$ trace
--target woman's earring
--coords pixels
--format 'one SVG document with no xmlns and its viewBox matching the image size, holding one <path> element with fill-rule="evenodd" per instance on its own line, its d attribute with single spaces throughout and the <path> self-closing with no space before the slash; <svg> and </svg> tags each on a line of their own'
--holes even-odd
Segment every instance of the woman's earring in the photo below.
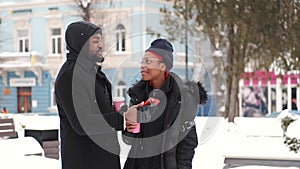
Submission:
<svg viewBox="0 0 300 169">
<path fill-rule="evenodd" d="M 165 72 L 165 77 L 167 80 L 169 76 L 169 72 Z"/>
</svg>

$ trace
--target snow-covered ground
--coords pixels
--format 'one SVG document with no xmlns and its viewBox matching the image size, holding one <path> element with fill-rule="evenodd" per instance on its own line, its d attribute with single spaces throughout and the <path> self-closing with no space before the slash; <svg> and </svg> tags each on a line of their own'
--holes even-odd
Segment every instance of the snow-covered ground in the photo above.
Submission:
<svg viewBox="0 0 300 169">
<path fill-rule="evenodd" d="M 264 159 L 268 158 L 283 159 L 295 159 L 300 160 L 300 154 L 296 154 L 293 152 L 289 152 L 289 149 L 283 143 L 281 123 L 279 118 L 236 118 L 234 123 L 228 123 L 227 120 L 221 117 L 197 117 L 196 119 L 197 131 L 199 142 L 193 161 L 193 169 L 222 169 L 224 166 L 224 156 L 234 156 L 258 158 Z M 41 157 L 28 157 L 18 159 L 16 158 L 9 158 L 15 161 L 25 161 L 21 164 L 15 163 L 14 165 L 26 169 L 27 161 L 26 163 L 26 158 L 28 159 L 28 165 L 33 164 L 36 160 L 36 165 L 40 165 L 49 163 L 49 166 L 59 166 L 52 169 L 60 168 L 60 161 L 52 159 L 48 160 Z M 300 166 L 294 167 L 281 167 L 259 166 L 245 166 L 243 167 L 237 167 L 234 169 L 284 169 L 299 169 Z M 41 120 L 36 120 L 37 116 L 27 118 L 32 118 L 32 120 L 27 119 L 17 118 L 17 123 L 26 124 L 30 122 L 31 124 L 35 121 L 41 122 Z M 51 116 L 52 122 L 49 126 L 53 126 L 59 127 L 58 119 L 54 119 L 55 117 Z M 122 152 L 126 154 L 129 148 L 128 146 L 121 142 Z M 126 159 L 125 155 L 121 155 L 121 164 L 123 165 Z M 293 125 L 299 128 L 292 130 L 300 133 L 300 125 Z M 5 157 L 6 156 L 1 156 L 1 162 Z M 2 150 L 0 154 L 4 153 Z M 4 167 L 9 169 L 11 167 Z"/>
<path fill-rule="evenodd" d="M 280 119 L 272 118 L 236 118 L 235 123 L 228 123 L 224 118 L 198 118 L 197 121 L 200 144 L 197 148 L 193 163 L 193 168 L 198 169 L 206 168 L 213 169 L 222 169 L 224 166 L 224 156 L 247 157 L 262 159 L 283 159 L 296 158 L 300 161 L 300 154 L 295 154 L 294 152 L 290 152 L 288 148 L 283 143 L 282 133 Z M 298 168 L 296 167 L 281 167 L 259 166 L 247 166 L 243 167 L 237 167 L 234 169 L 255 169 L 259 169 L 263 168 L 267 169 L 284 168 Z"/>
<path fill-rule="evenodd" d="M 44 151 L 41 146 L 34 137 L 21 137 L 20 138 L 12 139 L 0 139 L 0 160 L 1 158 L 0 167 L 2 169 L 21 169 L 19 168 L 26 169 L 60 169 L 61 165 L 59 160 L 52 159 L 44 157 Z"/>
<path fill-rule="evenodd" d="M 300 154 L 296 154 L 293 152 L 289 152 L 289 149 L 283 143 L 281 124 L 280 119 L 276 118 L 236 118 L 234 123 L 228 123 L 227 120 L 221 117 L 197 117 L 196 119 L 197 131 L 199 142 L 193 161 L 193 169 L 223 169 L 225 156 L 230 156 L 249 157 L 261 159 L 273 158 L 278 159 L 283 159 L 296 158 L 300 161 Z M 251 166 L 236 167 L 235 169 L 298 169 L 298 167 L 281 167 L 261 166 L 253 165 Z M 128 151 L 128 147 L 122 144 L 123 150 Z M 126 157 L 121 158 L 122 165 L 124 164 Z"/>
</svg>

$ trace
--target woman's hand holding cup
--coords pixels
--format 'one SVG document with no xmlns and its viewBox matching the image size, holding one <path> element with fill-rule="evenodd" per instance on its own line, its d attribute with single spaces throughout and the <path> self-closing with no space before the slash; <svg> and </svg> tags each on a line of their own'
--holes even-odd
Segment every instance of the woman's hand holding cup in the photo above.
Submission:
<svg viewBox="0 0 300 169">
<path fill-rule="evenodd" d="M 144 102 L 139 103 L 141 104 L 134 105 L 132 106 L 124 113 L 126 122 L 126 128 L 128 132 L 138 133 L 140 131 L 136 131 L 137 128 L 139 130 L 140 123 L 137 123 L 137 108 L 143 106 Z"/>
</svg>

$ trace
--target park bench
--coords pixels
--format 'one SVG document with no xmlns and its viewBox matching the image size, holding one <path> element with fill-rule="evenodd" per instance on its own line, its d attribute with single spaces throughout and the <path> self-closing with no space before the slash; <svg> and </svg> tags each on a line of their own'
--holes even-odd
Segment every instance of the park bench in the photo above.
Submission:
<svg viewBox="0 0 300 169">
<path fill-rule="evenodd" d="M 0 118 L 0 138 L 6 139 L 7 138 L 17 138 L 17 132 L 15 130 L 14 120 L 11 118 Z"/>
</svg>

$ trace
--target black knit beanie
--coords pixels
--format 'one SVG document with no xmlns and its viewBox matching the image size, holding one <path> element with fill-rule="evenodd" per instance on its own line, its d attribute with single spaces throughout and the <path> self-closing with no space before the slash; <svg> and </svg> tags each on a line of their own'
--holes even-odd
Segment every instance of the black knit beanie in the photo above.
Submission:
<svg viewBox="0 0 300 169">
<path fill-rule="evenodd" d="M 150 47 L 146 50 L 146 52 L 149 51 L 153 52 L 159 55 L 163 58 L 163 61 L 166 65 L 168 70 L 172 69 L 173 65 L 173 48 L 170 42 L 169 42 L 165 39 L 157 39 L 152 42 Z"/>
</svg>

